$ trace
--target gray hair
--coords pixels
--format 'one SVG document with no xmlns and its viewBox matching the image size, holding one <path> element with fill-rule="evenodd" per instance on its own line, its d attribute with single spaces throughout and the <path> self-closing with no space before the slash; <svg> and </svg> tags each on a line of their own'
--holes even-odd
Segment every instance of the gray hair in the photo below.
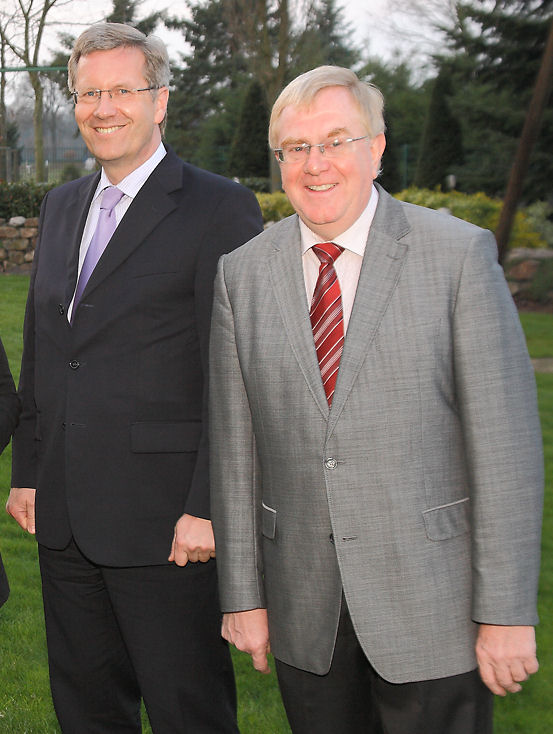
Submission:
<svg viewBox="0 0 553 734">
<path fill-rule="evenodd" d="M 289 83 L 280 94 L 273 106 L 269 126 L 269 142 L 271 149 L 279 146 L 278 133 L 278 122 L 285 107 L 292 105 L 300 107 L 308 107 L 318 92 L 327 87 L 342 86 L 348 89 L 359 108 L 361 118 L 368 134 L 372 138 L 386 130 L 383 115 L 384 101 L 382 93 L 375 85 L 360 80 L 353 71 L 347 68 L 327 65 L 318 67 L 302 74 Z"/>
</svg>

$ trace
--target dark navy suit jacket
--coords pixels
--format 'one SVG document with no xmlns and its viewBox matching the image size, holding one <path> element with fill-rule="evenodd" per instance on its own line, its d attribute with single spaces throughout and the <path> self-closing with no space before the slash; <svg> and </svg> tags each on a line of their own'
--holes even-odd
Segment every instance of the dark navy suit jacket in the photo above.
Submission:
<svg viewBox="0 0 553 734">
<path fill-rule="evenodd" d="M 25 321 L 21 387 L 23 411 L 13 445 L 13 486 L 36 488 L 36 529 L 38 542 L 52 548 L 65 548 L 72 535 L 83 553 L 95 563 L 113 566 L 137 566 L 167 563 L 176 520 L 184 513 L 209 518 L 209 491 L 207 425 L 207 383 L 209 331 L 214 277 L 219 256 L 244 243 L 263 228 L 259 207 L 253 194 L 240 185 L 182 162 L 170 149 L 131 203 L 88 283 L 70 325 L 66 314 L 75 288 L 80 240 L 99 173 L 50 190 L 43 203 Z"/>
</svg>

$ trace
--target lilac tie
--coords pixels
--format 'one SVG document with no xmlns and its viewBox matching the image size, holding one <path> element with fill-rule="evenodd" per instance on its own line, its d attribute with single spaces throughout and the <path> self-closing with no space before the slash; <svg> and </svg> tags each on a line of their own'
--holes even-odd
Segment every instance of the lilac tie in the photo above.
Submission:
<svg viewBox="0 0 553 734">
<path fill-rule="evenodd" d="M 98 222 L 83 262 L 75 293 L 72 314 L 72 319 L 87 283 L 102 254 L 116 229 L 116 219 L 114 209 L 124 194 L 118 188 L 110 186 L 103 191 Z"/>
</svg>

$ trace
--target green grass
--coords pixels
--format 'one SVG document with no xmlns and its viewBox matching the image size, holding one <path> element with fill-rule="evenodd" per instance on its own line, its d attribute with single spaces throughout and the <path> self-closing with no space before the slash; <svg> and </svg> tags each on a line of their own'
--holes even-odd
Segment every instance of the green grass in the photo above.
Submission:
<svg viewBox="0 0 553 734">
<path fill-rule="evenodd" d="M 522 323 L 526 338 L 529 352 L 532 358 L 553 358 L 553 315 L 546 313 L 525 312 L 520 314 L 521 323 Z"/>
<path fill-rule="evenodd" d="M 4 512 L 0 510 L 0 544 L 13 591 L 8 602 L 0 611 L 0 734 L 60 734 L 50 698 L 39 579 L 35 541 L 21 530 Z M 537 378 L 546 460 L 546 498 L 544 520 L 542 566 L 539 604 L 541 623 L 537 630 L 540 671 L 527 682 L 520 694 L 496 700 L 495 715 L 495 734 L 549 734 L 553 729 L 553 713 L 550 702 L 553 685 L 553 374 L 538 374 Z M 274 672 L 269 676 L 262 676 L 254 671 L 247 656 L 234 652 L 239 702 L 239 723 L 242 734 L 290 734 L 279 696 Z M 18 374 L 21 349 L 21 331 L 28 278 L 24 276 L 0 276 L 0 334 L 11 362 L 14 375 Z M 524 313 L 521 317 L 532 357 L 553 357 L 553 315 Z M 9 446 L 0 459 L 0 502 L 2 506 L 8 494 L 10 453 Z M 151 732 L 144 715 L 144 733 Z"/>
</svg>

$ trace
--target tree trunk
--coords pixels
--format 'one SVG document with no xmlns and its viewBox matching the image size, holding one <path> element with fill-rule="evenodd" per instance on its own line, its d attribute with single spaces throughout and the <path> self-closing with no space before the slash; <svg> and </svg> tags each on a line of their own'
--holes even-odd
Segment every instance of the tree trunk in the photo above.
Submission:
<svg viewBox="0 0 553 734">
<path fill-rule="evenodd" d="M 34 132 L 35 168 L 35 180 L 38 182 L 44 182 L 46 178 L 44 159 L 43 124 L 43 90 L 40 81 L 38 72 L 29 72 L 31 82 L 34 92 L 33 128 Z"/>
<path fill-rule="evenodd" d="M 528 110 L 515 157 L 511 170 L 498 226 L 495 233 L 498 247 L 499 262 L 503 264 L 507 251 L 511 230 L 533 146 L 538 136 L 541 125 L 544 109 L 550 93 L 553 81 L 553 22 L 552 22 L 540 68 Z"/>
</svg>

